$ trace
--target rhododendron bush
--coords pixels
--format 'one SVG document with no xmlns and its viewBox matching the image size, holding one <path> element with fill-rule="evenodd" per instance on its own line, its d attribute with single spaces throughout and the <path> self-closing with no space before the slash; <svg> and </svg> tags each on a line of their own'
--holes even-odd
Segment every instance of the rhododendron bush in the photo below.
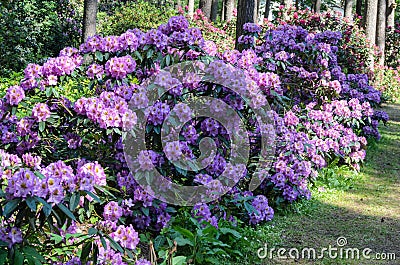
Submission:
<svg viewBox="0 0 400 265">
<path fill-rule="evenodd" d="M 184 16 L 170 18 L 168 23 L 147 32 L 134 29 L 117 36 L 93 36 L 78 48 L 64 48 L 58 57 L 49 59 L 43 65 L 31 64 L 25 69 L 25 77 L 18 85 L 9 87 L 0 103 L 1 129 L 1 198 L 0 259 L 7 259 L 13 264 L 21 264 L 25 258 L 29 263 L 79 264 L 91 261 L 96 264 L 149 264 L 142 256 L 140 248 L 140 234 L 155 238 L 177 212 L 189 209 L 168 203 L 138 183 L 138 174 L 151 179 L 147 172 L 154 167 L 173 183 L 189 185 L 208 185 L 216 189 L 223 188 L 217 178 L 224 171 L 235 180 L 235 184 L 221 196 L 196 203 L 189 210 L 195 221 L 218 228 L 223 222 L 256 224 L 273 219 L 275 208 L 312 195 L 310 189 L 320 169 L 334 162 L 358 169 L 363 160 L 368 137 L 379 138 L 378 122 L 388 120 L 387 114 L 373 109 L 380 103 L 380 93 L 370 86 L 366 74 L 345 74 L 338 63 L 339 43 L 343 37 L 340 32 L 327 31 L 312 33 L 299 26 L 284 25 L 267 31 L 266 36 L 260 36 L 261 27 L 248 23 L 243 27 L 248 33 L 239 40 L 248 47 L 241 52 L 234 50 L 218 51 L 217 44 L 203 39 L 200 29 L 190 27 Z M 237 131 L 246 130 L 250 134 L 249 162 L 234 166 L 229 156 L 233 153 L 232 136 L 220 121 L 207 117 L 191 118 L 194 111 L 184 100 L 206 96 L 219 99 L 238 113 L 243 124 Z M 250 192 L 248 186 L 256 167 L 260 162 L 260 140 L 266 130 L 274 133 L 274 159 L 257 173 L 263 176 L 261 184 Z M 124 152 L 124 140 L 137 124 L 144 121 L 147 152 L 141 152 L 133 161 L 133 171 Z M 191 161 L 201 157 L 201 141 L 207 138 L 214 139 L 214 155 L 200 170 L 184 170 L 171 163 L 184 159 Z M 162 71 L 185 61 L 196 61 L 205 72 L 219 78 L 219 83 L 204 79 L 191 72 L 170 74 Z M 184 123 L 178 139 L 162 146 L 159 139 L 164 121 L 173 114 L 176 120 Z M 151 83 L 169 90 L 147 109 L 145 120 L 133 110 L 148 105 Z M 86 87 L 85 94 L 73 101 L 64 96 L 64 86 L 73 79 L 77 88 Z M 272 108 L 265 113 L 272 123 L 264 129 L 254 115 L 257 110 L 269 104 Z M 251 96 L 248 102 L 231 89 L 233 83 Z M 210 108 L 215 112 L 223 110 L 223 105 L 211 104 Z"/>
</svg>

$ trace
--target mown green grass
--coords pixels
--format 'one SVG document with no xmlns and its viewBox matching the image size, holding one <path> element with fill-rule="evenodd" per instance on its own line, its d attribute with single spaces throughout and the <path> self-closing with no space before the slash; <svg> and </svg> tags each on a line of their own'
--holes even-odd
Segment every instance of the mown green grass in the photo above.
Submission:
<svg viewBox="0 0 400 265">
<path fill-rule="evenodd" d="M 341 181 L 346 183 L 335 188 L 327 188 L 321 192 L 315 189 L 311 200 L 298 202 L 284 212 L 278 212 L 273 221 L 261 226 L 244 228 L 242 232 L 246 239 L 236 244 L 244 256 L 241 261 L 222 261 L 221 264 L 340 264 L 346 265 L 357 264 L 400 264 L 400 103 L 385 108 L 393 120 L 385 126 L 381 125 L 382 140 L 368 147 L 366 162 L 360 173 L 354 176 L 354 173 L 339 173 Z M 371 260 L 362 259 L 334 259 L 325 254 L 325 258 L 313 260 L 309 259 L 276 259 L 277 251 L 274 259 L 260 259 L 257 255 L 257 250 L 267 244 L 268 248 L 297 248 L 300 252 L 304 248 L 315 248 L 317 252 L 326 247 L 337 247 L 337 241 L 338 237 L 345 237 L 348 243 L 343 248 L 357 248 L 361 251 L 365 248 L 371 248 Z M 394 253 L 398 259 L 384 261 L 375 259 L 375 253 Z"/>
</svg>

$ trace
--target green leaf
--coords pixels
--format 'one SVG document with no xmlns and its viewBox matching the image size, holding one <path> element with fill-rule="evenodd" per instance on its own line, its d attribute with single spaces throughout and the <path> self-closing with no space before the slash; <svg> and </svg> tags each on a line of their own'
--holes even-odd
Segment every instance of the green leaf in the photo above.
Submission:
<svg viewBox="0 0 400 265">
<path fill-rule="evenodd" d="M 74 211 L 77 207 L 79 205 L 80 199 L 80 194 L 76 192 L 72 194 L 70 200 L 69 205 L 69 209 L 72 211 Z"/>
<path fill-rule="evenodd" d="M 86 261 L 87 257 L 88 257 L 90 252 L 92 248 L 92 242 L 85 242 L 87 243 L 83 246 L 80 258 L 82 262 L 83 261 Z"/>
<path fill-rule="evenodd" d="M 37 260 L 43 262 L 45 262 L 45 260 L 43 256 L 39 254 L 39 253 L 35 248 L 28 246 L 27 246 L 22 249 L 24 250 L 22 250 L 25 255 L 25 256 L 29 256 L 33 257 Z"/>
<path fill-rule="evenodd" d="M 100 236 L 100 240 L 102 245 L 105 251 L 106 249 L 107 251 L 107 245 L 105 239 L 101 234 Z"/>
<path fill-rule="evenodd" d="M 121 247 L 119 243 L 115 242 L 114 239 L 113 239 L 108 235 L 105 236 L 109 239 L 109 240 L 111 247 L 120 252 L 120 253 L 124 253 L 124 251 L 122 247 Z"/>
<path fill-rule="evenodd" d="M 136 51 L 134 52 L 138 59 L 142 62 L 143 61 L 143 57 L 141 55 L 138 51 Z"/>
<path fill-rule="evenodd" d="M 188 259 L 184 256 L 176 256 L 178 257 L 174 257 L 172 260 L 172 264 L 175 265 L 185 265 L 186 263 L 186 259 Z"/>
<path fill-rule="evenodd" d="M 149 216 L 149 208 L 143 207 L 141 208 L 142 212 L 146 215 L 144 216 Z"/>
<path fill-rule="evenodd" d="M 246 201 L 247 202 L 244 202 L 245 209 L 246 209 L 249 214 L 254 213 L 258 214 L 258 212 L 251 204 Z"/>
<path fill-rule="evenodd" d="M 88 234 L 91 235 L 97 234 L 98 230 L 92 227 L 88 229 Z"/>
<path fill-rule="evenodd" d="M 55 241 L 55 244 L 58 244 L 63 241 L 63 237 L 57 234 L 55 234 L 51 233 L 51 235 L 50 233 L 51 237 L 50 239 Z"/>
<path fill-rule="evenodd" d="M 37 208 L 35 199 L 32 197 L 27 197 L 26 199 L 26 203 L 28 207 L 33 211 L 31 212 L 36 212 Z"/>
<path fill-rule="evenodd" d="M 22 199 L 16 198 L 18 199 L 14 199 L 8 202 L 5 206 L 3 212 L 3 216 L 7 216 L 6 217 L 12 214 L 17 207 L 21 200 Z"/>
<path fill-rule="evenodd" d="M 62 211 L 71 219 L 75 221 L 76 221 L 76 219 L 72 212 L 64 205 L 62 203 L 58 203 L 60 204 L 57 204 L 58 208 Z"/>
<path fill-rule="evenodd" d="M 242 237 L 240 233 L 237 231 L 233 229 L 229 228 L 228 228 L 223 227 L 218 230 L 223 234 L 231 234 L 235 237 L 237 238 L 241 238 Z"/>
<path fill-rule="evenodd" d="M 14 256 L 14 263 L 12 264 L 17 265 L 23 265 L 24 257 L 21 252 L 17 249 L 15 249 Z"/>
<path fill-rule="evenodd" d="M 194 241 L 194 234 L 190 231 L 184 228 L 180 227 L 173 227 L 173 229 L 183 235 L 189 239 L 189 240 Z"/>
<path fill-rule="evenodd" d="M 101 201 L 96 195 L 89 191 L 84 191 L 85 193 L 91 197 L 97 202 L 101 203 Z"/>
<path fill-rule="evenodd" d="M 103 55 L 100 51 L 96 51 L 95 54 L 96 59 L 101 62 L 102 60 L 103 62 Z"/>
<path fill-rule="evenodd" d="M 98 256 L 99 252 L 99 248 L 97 244 L 94 244 L 93 249 L 93 264 L 97 264 Z"/>
<path fill-rule="evenodd" d="M 0 265 L 2 265 L 6 264 L 7 257 L 8 253 L 5 251 L 1 249 L 0 250 Z"/>
<path fill-rule="evenodd" d="M 42 132 L 44 131 L 45 127 L 45 122 L 43 121 L 41 122 L 39 122 L 39 131 Z"/>
<path fill-rule="evenodd" d="M 41 172 L 37 171 L 34 172 L 34 173 L 38 178 L 42 179 L 46 178 L 45 177 Z"/>
<path fill-rule="evenodd" d="M 151 58 L 154 52 L 154 50 L 153 49 L 149 49 L 146 56 L 148 59 Z"/>
<path fill-rule="evenodd" d="M 37 197 L 35 197 L 35 201 L 36 200 L 41 203 L 42 203 L 43 207 L 43 211 L 47 218 L 51 213 L 52 211 L 52 206 L 46 202 L 43 198 Z"/>
<path fill-rule="evenodd" d="M 173 239 L 177 242 L 178 246 L 183 246 L 188 245 L 192 246 L 194 245 L 193 242 L 192 242 L 188 239 L 186 239 L 182 237 L 177 237 Z"/>
</svg>

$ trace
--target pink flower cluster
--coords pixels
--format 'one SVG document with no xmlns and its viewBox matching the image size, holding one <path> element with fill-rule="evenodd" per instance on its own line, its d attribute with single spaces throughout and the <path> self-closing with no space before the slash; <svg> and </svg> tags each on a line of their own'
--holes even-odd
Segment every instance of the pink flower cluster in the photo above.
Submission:
<svg viewBox="0 0 400 265">
<path fill-rule="evenodd" d="M 40 122 L 46 121 L 50 116 L 51 113 L 50 110 L 46 104 L 42 103 L 39 103 L 35 105 L 32 110 L 32 114 L 33 118 Z"/>
<path fill-rule="evenodd" d="M 81 98 L 75 102 L 74 108 L 77 113 L 86 116 L 93 121 L 99 124 L 101 128 L 116 127 L 127 129 L 131 129 L 137 122 L 137 116 L 133 111 L 129 109 L 126 100 L 113 92 L 102 92 L 99 97 L 91 98 Z"/>
<path fill-rule="evenodd" d="M 134 71 L 136 67 L 136 63 L 134 59 L 129 55 L 125 55 L 127 56 L 120 57 L 116 57 L 109 59 L 105 65 L 105 67 L 106 73 L 110 76 L 117 79 L 122 79 L 126 77 L 126 76 Z"/>
</svg>

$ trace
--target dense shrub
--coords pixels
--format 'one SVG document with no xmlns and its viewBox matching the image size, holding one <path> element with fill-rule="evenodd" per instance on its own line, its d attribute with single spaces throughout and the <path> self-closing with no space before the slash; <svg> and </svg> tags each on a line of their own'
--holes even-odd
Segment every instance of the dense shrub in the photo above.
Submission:
<svg viewBox="0 0 400 265">
<path fill-rule="evenodd" d="M 68 45 L 76 45 L 79 40 L 80 34 L 80 21 L 77 16 L 69 1 L 65 0 L 47 1 L 49 0 L 37 0 L 33 1 L 0 1 L 0 52 L 1 56 L 0 61 L 1 68 L 0 75 L 6 75 L 14 71 L 18 71 L 22 69 L 29 63 L 51 56 L 57 55 L 62 48 Z"/>
<path fill-rule="evenodd" d="M 386 39 L 385 54 L 385 64 L 390 67 L 395 68 L 399 66 L 400 64 L 400 22 L 396 22 L 395 27 L 393 28 L 388 28 L 387 31 Z"/>
<path fill-rule="evenodd" d="M 302 10 L 297 10 L 293 8 L 286 9 L 282 7 L 275 12 L 276 19 L 272 22 L 276 25 L 285 24 L 300 26 L 309 31 L 315 33 L 326 31 L 337 31 L 341 33 L 343 37 L 339 40 L 338 47 L 338 63 L 344 73 L 368 73 L 369 71 L 368 67 L 369 57 L 370 53 L 375 54 L 377 50 L 374 45 L 369 42 L 360 24 L 359 18 L 352 22 L 345 18 L 344 19 L 340 13 L 329 12 L 319 13 L 315 13 L 308 9 Z M 375 56 L 374 58 L 375 62 L 377 59 Z"/>
<path fill-rule="evenodd" d="M 137 28 L 146 31 L 156 28 L 163 23 L 166 23 L 170 17 L 176 14 L 174 10 L 168 6 L 158 7 L 149 2 L 143 1 L 135 1 L 133 2 L 127 1 L 127 4 L 121 4 L 116 8 L 110 16 L 107 12 L 99 12 L 98 17 L 98 32 L 103 35 L 119 35 L 125 32 L 129 29 Z"/>
<path fill-rule="evenodd" d="M 320 169 L 332 163 L 346 164 L 358 170 L 365 156 L 366 136 L 379 138 L 377 127 L 379 120 L 387 120 L 387 114 L 372 109 L 380 103 L 380 93 L 368 85 L 368 77 L 363 74 L 347 74 L 342 71 L 337 59 L 342 38 L 341 32 L 323 31 L 316 34 L 298 26 L 283 25 L 267 31 L 266 36 L 260 35 L 261 28 L 254 24 L 245 24 L 246 35 L 240 40 L 249 47 L 245 51 L 227 50 L 219 54 L 217 45 L 211 41 L 205 41 L 199 29 L 189 27 L 189 22 L 181 16 L 169 19 L 168 23 L 146 32 L 136 29 L 127 31 L 118 36 L 91 37 L 78 49 L 64 48 L 58 57 L 49 59 L 43 64 L 30 64 L 24 71 L 25 77 L 19 84 L 8 88 L 0 106 L 2 136 L 0 141 L 2 182 L 1 197 L 1 258 L 8 255 L 9 263 L 16 264 L 22 260 L 68 264 L 91 261 L 97 264 L 146 264 L 140 257 L 139 242 L 157 238 L 157 249 L 173 248 L 172 237 L 177 245 L 192 252 L 190 258 L 206 265 L 217 261 L 201 257 L 205 253 L 226 255 L 230 246 L 221 241 L 224 237 L 239 237 L 226 223 L 244 222 L 253 225 L 272 219 L 276 208 L 311 195 L 310 188 Z M 189 108 L 183 104 L 187 98 L 208 96 L 221 99 L 238 113 L 244 125 L 236 133 L 246 130 L 251 139 L 249 164 L 232 165 L 229 157 L 232 147 L 228 129 L 212 119 L 204 117 L 186 122 L 178 140 L 162 148 L 158 139 L 162 131 L 161 126 L 173 107 L 179 106 L 180 111 L 175 121 L 191 117 Z M 224 190 L 227 186 L 215 178 L 224 170 L 238 183 L 223 197 L 214 198 L 208 203 L 199 203 L 188 209 L 166 204 L 138 183 L 138 177 L 157 181 L 148 171 L 154 167 L 177 184 L 201 184 Z M 190 160 L 198 158 L 200 139 L 213 137 L 216 148 L 215 159 L 194 173 L 172 165 L 172 161 L 185 157 Z M 148 152 L 142 152 L 131 160 L 123 153 L 124 141 L 139 122 L 146 121 L 145 128 Z M 163 69 L 184 61 L 199 60 L 208 73 L 217 77 L 218 83 L 179 71 L 155 76 Z M 260 138 L 267 132 L 276 132 L 276 154 L 271 166 L 256 172 L 260 154 Z M 145 120 L 130 108 L 147 106 L 149 93 L 170 86 L 174 87 L 150 108 Z M 275 129 L 264 127 L 254 117 L 255 110 L 269 102 L 273 109 L 265 114 L 274 121 Z M 190 224 L 181 223 L 167 226 L 177 213 L 190 216 Z M 249 191 L 248 186 L 255 171 L 264 181 L 255 190 Z M 233 93 L 232 86 L 240 88 L 250 95 L 247 101 Z M 67 91 L 86 88 L 84 96 L 78 97 L 73 93 L 66 98 Z M 196 235 L 181 226 L 194 227 Z M 148 84 L 155 75 L 154 86 Z M 178 79 L 182 73 L 184 82 Z M 210 106 L 218 112 L 218 106 Z M 202 238 L 208 242 L 198 243 Z M 158 237 L 160 232 L 167 237 Z"/>
<path fill-rule="evenodd" d="M 382 92 L 383 100 L 388 101 L 395 101 L 400 99 L 400 77 L 399 66 L 396 70 L 390 67 L 379 67 L 375 67 L 374 79 L 375 85 L 378 90 Z"/>
<path fill-rule="evenodd" d="M 184 9 L 180 9 L 177 11 L 181 14 L 186 16 L 191 26 L 199 28 L 202 32 L 204 39 L 214 41 L 217 45 L 220 52 L 222 52 L 228 49 L 233 49 L 235 46 L 235 39 L 236 19 L 235 15 L 231 21 L 222 22 L 215 24 L 208 19 L 203 13 L 200 9 L 197 9 L 194 14 L 192 19 L 189 18 L 187 12 L 187 7 Z"/>
</svg>

